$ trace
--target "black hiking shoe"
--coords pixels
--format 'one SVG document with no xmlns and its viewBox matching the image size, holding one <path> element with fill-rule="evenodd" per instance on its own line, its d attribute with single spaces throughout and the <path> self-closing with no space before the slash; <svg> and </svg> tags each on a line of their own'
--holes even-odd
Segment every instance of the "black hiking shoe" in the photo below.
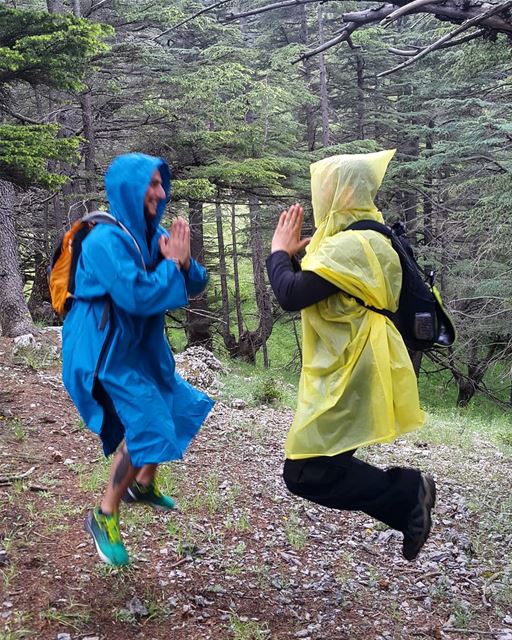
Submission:
<svg viewBox="0 0 512 640">
<path fill-rule="evenodd" d="M 406 531 L 404 532 L 403 547 L 403 555 L 408 561 L 412 561 L 416 558 L 427 539 L 430 533 L 432 521 L 431 520 L 431 511 L 434 506 L 436 497 L 436 486 L 434 480 L 431 476 L 421 475 L 418 493 L 418 503 L 412 510 L 409 516 Z"/>
</svg>

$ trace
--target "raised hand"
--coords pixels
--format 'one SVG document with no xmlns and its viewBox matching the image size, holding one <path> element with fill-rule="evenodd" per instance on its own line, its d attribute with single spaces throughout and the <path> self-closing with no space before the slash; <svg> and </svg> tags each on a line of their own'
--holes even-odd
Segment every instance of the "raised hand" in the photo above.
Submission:
<svg viewBox="0 0 512 640">
<path fill-rule="evenodd" d="M 301 231 L 303 220 L 303 208 L 297 203 L 290 206 L 288 210 L 284 210 L 281 214 L 272 239 L 271 252 L 282 250 L 286 251 L 290 257 L 296 254 L 305 248 L 312 239 L 308 237 L 301 240 Z"/>
<path fill-rule="evenodd" d="M 171 225 L 169 232 L 171 236 L 161 236 L 159 240 L 159 247 L 162 254 L 166 259 L 171 259 L 176 261 L 183 270 L 188 270 L 190 266 L 190 229 L 188 224 L 182 217 L 178 217 Z"/>
</svg>

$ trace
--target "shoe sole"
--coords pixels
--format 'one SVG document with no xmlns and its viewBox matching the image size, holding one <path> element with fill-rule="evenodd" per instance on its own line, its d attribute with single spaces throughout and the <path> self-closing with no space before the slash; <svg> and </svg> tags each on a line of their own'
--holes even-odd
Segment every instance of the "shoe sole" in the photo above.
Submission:
<svg viewBox="0 0 512 640">
<path fill-rule="evenodd" d="M 425 496 L 425 500 L 423 504 L 424 516 L 427 520 L 427 525 L 422 539 L 414 553 L 408 556 L 404 553 L 404 557 L 409 561 L 415 560 L 430 535 L 432 524 L 431 512 L 435 505 L 436 499 L 436 487 L 435 482 L 432 476 L 422 476 L 422 480 Z"/>
<path fill-rule="evenodd" d="M 93 516 L 90 515 L 86 520 L 84 528 L 91 536 L 95 545 L 97 553 L 103 562 L 112 566 L 114 564 L 102 551 L 94 535 L 91 524 L 91 520 Z"/>
<path fill-rule="evenodd" d="M 436 487 L 435 482 L 432 476 L 425 476 L 423 486 L 424 484 L 424 489 L 428 489 L 428 493 L 429 499 L 425 503 L 425 507 L 426 513 L 428 520 L 428 525 L 426 534 L 424 538 L 423 545 L 428 538 L 430 534 L 432 523 L 431 512 L 435 505 L 436 499 Z M 427 491 L 425 491 L 425 492 L 427 496 Z"/>
</svg>

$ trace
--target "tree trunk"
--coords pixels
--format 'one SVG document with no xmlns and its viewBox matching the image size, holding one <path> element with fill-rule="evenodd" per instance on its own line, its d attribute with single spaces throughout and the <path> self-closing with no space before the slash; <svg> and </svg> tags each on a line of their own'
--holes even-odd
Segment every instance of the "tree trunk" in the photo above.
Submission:
<svg viewBox="0 0 512 640">
<path fill-rule="evenodd" d="M 314 105 L 308 102 L 305 106 L 304 111 L 304 116 L 306 127 L 306 140 L 308 151 L 313 151 L 315 147 L 316 135 L 316 122 Z M 300 35 L 301 43 L 306 47 L 308 43 L 307 7 L 301 4 L 298 10 L 299 12 L 301 28 Z M 304 77 L 306 86 L 310 89 L 311 84 L 311 61 L 308 59 L 303 62 Z"/>
<path fill-rule="evenodd" d="M 63 4 L 60 0 L 47 0 L 46 5 L 47 3 L 47 9 L 49 13 L 64 13 L 65 11 Z"/>
<path fill-rule="evenodd" d="M 358 136 L 361 141 L 365 138 L 365 105 L 364 82 L 364 67 L 365 65 L 363 56 L 357 52 L 355 56 L 356 60 L 357 84 L 357 103 L 356 107 L 357 113 L 357 120 Z"/>
<path fill-rule="evenodd" d="M 417 378 L 419 378 L 420 371 L 423 354 L 423 352 L 421 351 L 416 351 L 408 350 L 416 377 Z"/>
<path fill-rule="evenodd" d="M 259 202 L 256 196 L 252 195 L 249 198 L 250 224 L 250 246 L 252 257 L 252 261 L 256 303 L 259 317 L 258 327 L 254 330 L 244 329 L 238 280 L 238 257 L 236 240 L 235 209 L 233 205 L 231 222 L 233 242 L 233 256 L 235 291 L 235 301 L 239 333 L 238 344 L 234 340 L 230 352 L 232 357 L 238 357 L 250 363 L 254 364 L 256 360 L 256 354 L 260 348 L 263 353 L 264 366 L 269 367 L 268 355 L 266 344 L 273 327 L 273 319 L 270 298 L 264 277 L 263 244 L 261 225 L 261 210 Z"/>
<path fill-rule="evenodd" d="M 243 319 L 241 307 L 240 282 L 239 278 L 238 263 L 237 232 L 236 234 L 236 205 L 233 203 L 231 211 L 231 226 L 232 248 L 233 276 L 234 289 L 235 303 L 235 307 L 237 319 L 238 336 L 240 337 L 244 330 Z"/>
<path fill-rule="evenodd" d="M 28 306 L 32 319 L 45 325 L 54 325 L 57 321 L 57 317 L 52 308 L 47 273 L 48 261 L 45 255 L 39 251 L 35 251 L 34 262 L 35 273 L 30 296 L 28 302 Z"/>
<path fill-rule="evenodd" d="M 62 187 L 61 192 L 56 194 L 53 199 L 55 222 L 55 228 L 58 234 L 67 225 L 71 226 L 83 214 L 78 207 L 70 211 L 66 220 L 66 201 L 69 202 L 74 187 L 69 179 Z M 56 123 L 60 125 L 60 129 L 56 136 L 60 138 L 73 136 L 73 127 L 69 121 L 70 120 L 68 111 L 57 113 L 56 119 Z M 56 172 L 67 176 L 71 176 L 71 166 L 67 163 L 53 161 L 49 160 L 49 171 Z M 60 0 L 47 0 L 47 9 L 49 14 L 58 14 L 67 13 L 66 9 Z M 52 110 L 56 107 L 56 101 L 54 101 L 54 93 L 51 89 L 48 94 L 49 100 L 49 105 Z M 64 207 L 61 198 L 61 193 L 64 201 Z M 80 14 L 80 8 L 78 5 L 78 10 Z"/>
<path fill-rule="evenodd" d="M 250 361 L 254 362 L 256 353 L 259 348 L 264 347 L 263 352 L 265 368 L 269 365 L 266 350 L 266 342 L 272 331 L 273 325 L 273 321 L 270 297 L 266 285 L 264 271 L 263 244 L 261 221 L 261 208 L 256 196 L 250 195 L 249 200 L 250 222 L 250 241 L 256 302 L 259 314 L 259 323 L 258 327 L 251 337 L 250 342 L 253 352 Z"/>
<path fill-rule="evenodd" d="M 88 209 L 93 211 L 97 206 L 94 197 L 96 193 L 96 143 L 94 126 L 93 121 L 93 110 L 91 96 L 91 89 L 89 88 L 80 95 L 80 102 L 82 114 L 83 130 L 83 134 L 86 140 L 83 148 L 84 152 L 85 186 L 86 197 L 89 204 Z M 79 18 L 82 16 L 80 0 L 73 0 L 73 14 Z"/>
<path fill-rule="evenodd" d="M 466 407 L 479 387 L 488 368 L 495 348 L 494 346 L 489 347 L 487 354 L 478 359 L 478 345 L 473 343 L 468 353 L 469 361 L 467 367 L 467 377 L 458 373 L 453 373 L 458 386 L 458 395 L 456 403 L 458 407 Z"/>
<path fill-rule="evenodd" d="M 407 188 L 399 192 L 400 196 L 401 213 L 407 224 L 408 236 L 413 246 L 417 246 L 418 214 L 418 199 L 417 192 L 411 188 Z M 399 124 L 398 142 L 397 146 L 405 157 L 407 162 L 411 162 L 419 157 L 419 140 L 417 135 Z M 401 114 L 409 110 L 407 97 L 412 94 L 412 86 L 406 82 L 400 89 L 398 93 L 398 113 Z M 409 178 L 415 178 L 410 170 L 405 169 L 402 175 L 402 181 L 406 183 Z M 411 117 L 411 125 L 417 124 L 419 119 Z"/>
<path fill-rule="evenodd" d="M 200 345 L 211 351 L 213 346 L 212 341 L 211 326 L 211 322 L 206 294 L 204 291 L 200 295 L 190 299 L 187 311 L 187 328 L 188 346 Z M 191 231 L 191 251 L 192 257 L 202 264 L 204 264 L 203 210 L 203 203 L 196 201 L 189 201 L 189 220 Z"/>
<path fill-rule="evenodd" d="M 326 148 L 329 144 L 330 135 L 329 126 L 329 114 L 326 67 L 324 54 L 320 52 L 319 57 L 320 87 L 320 101 L 322 128 L 322 145 Z M 323 10 L 323 6 L 321 3 L 318 8 L 318 18 L 319 40 L 320 47 L 324 42 L 324 31 Z"/>
<path fill-rule="evenodd" d="M 13 337 L 34 332 L 34 328 L 30 320 L 29 311 L 23 293 L 23 282 L 20 271 L 18 258 L 16 233 L 13 218 L 13 213 L 15 198 L 14 186 L 8 182 L 0 179 L 0 326 L 4 336 Z"/>
<path fill-rule="evenodd" d="M 227 278 L 227 269 L 222 218 L 222 208 L 220 202 L 217 200 L 215 209 L 216 217 L 216 223 L 219 257 L 219 263 L 222 309 L 222 318 L 221 333 L 226 347 L 231 354 L 236 351 L 236 342 L 235 337 L 230 330 L 230 313 L 229 294 Z"/>
<path fill-rule="evenodd" d="M 425 245 L 431 245 L 434 238 L 433 215 L 433 209 L 432 202 L 434 193 L 433 192 L 433 172 L 428 169 L 425 172 L 423 203 L 423 216 L 424 238 Z M 435 124 L 433 120 L 429 120 L 428 125 L 429 130 L 425 138 L 425 148 L 429 153 L 433 148 L 434 128 Z"/>
<path fill-rule="evenodd" d="M 302 347 L 301 340 L 299 334 L 297 330 L 297 325 L 295 317 L 294 316 L 292 321 L 294 336 L 295 338 L 297 351 L 299 355 L 299 359 L 298 364 L 299 362 L 298 370 L 300 370 L 300 366 L 302 362 Z"/>
</svg>

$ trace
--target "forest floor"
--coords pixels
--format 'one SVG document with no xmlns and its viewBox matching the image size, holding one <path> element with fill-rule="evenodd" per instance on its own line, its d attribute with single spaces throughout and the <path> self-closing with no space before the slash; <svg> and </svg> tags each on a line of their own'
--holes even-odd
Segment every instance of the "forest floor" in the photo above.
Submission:
<svg viewBox="0 0 512 640">
<path fill-rule="evenodd" d="M 512 640 L 512 455 L 480 434 L 447 445 L 424 441 L 420 433 L 391 445 L 372 447 L 365 458 L 383 466 L 412 465 L 433 473 L 439 488 L 433 533 L 416 562 L 409 563 L 401 556 L 401 536 L 363 515 L 330 511 L 288 495 L 281 478 L 283 440 L 292 416 L 290 410 L 220 400 L 183 461 L 161 468 L 162 487 L 176 496 L 181 510 L 164 514 L 136 505 L 125 505 L 121 514 L 122 532 L 133 563 L 120 570 L 101 563 L 83 526 L 87 510 L 97 503 L 108 474 L 108 464 L 102 458 L 97 438 L 83 426 L 61 384 L 59 365 L 28 357 L 12 359 L 12 341 L 0 340 L 0 640 L 34 639 L 41 640 L 228 640 L 299 639 L 306 640 L 483 639 Z M 180 364 L 186 378 L 198 363 L 187 368 L 186 359 Z M 204 360 L 199 368 L 208 377 Z M 226 382 L 236 388 L 236 378 Z"/>
</svg>

